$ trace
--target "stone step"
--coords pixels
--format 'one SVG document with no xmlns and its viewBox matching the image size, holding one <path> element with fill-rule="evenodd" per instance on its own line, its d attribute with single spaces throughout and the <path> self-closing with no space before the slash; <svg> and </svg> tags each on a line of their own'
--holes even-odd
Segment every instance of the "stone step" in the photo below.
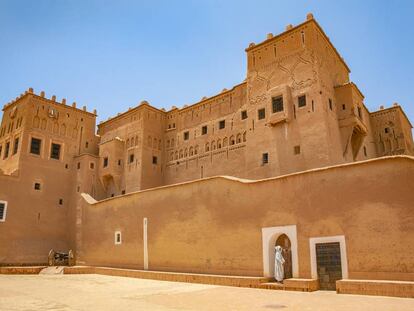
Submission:
<svg viewBox="0 0 414 311">
<path fill-rule="evenodd" d="M 38 273 L 40 274 L 51 275 L 64 274 L 64 271 L 65 267 L 63 266 L 51 266 L 43 269 Z"/>
</svg>

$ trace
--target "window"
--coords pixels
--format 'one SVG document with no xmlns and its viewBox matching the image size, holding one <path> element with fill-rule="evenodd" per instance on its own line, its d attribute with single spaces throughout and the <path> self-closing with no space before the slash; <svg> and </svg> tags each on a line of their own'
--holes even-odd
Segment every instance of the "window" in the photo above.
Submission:
<svg viewBox="0 0 414 311">
<path fill-rule="evenodd" d="M 263 153 L 262 156 L 262 165 L 268 164 L 269 160 L 268 153 Z"/>
<path fill-rule="evenodd" d="M 116 231 L 115 234 L 115 245 L 119 245 L 122 244 L 122 240 L 121 233 L 120 231 Z"/>
<path fill-rule="evenodd" d="M 263 109 L 259 109 L 258 112 L 258 119 L 261 120 L 265 118 L 265 108 L 261 108 Z"/>
<path fill-rule="evenodd" d="M 188 140 L 189 138 L 189 132 L 188 131 L 184 132 L 184 133 L 183 137 L 184 135 L 184 140 Z"/>
<path fill-rule="evenodd" d="M 363 147 L 364 155 L 366 158 L 367 156 L 367 151 L 366 146 Z"/>
<path fill-rule="evenodd" d="M 225 127 L 225 120 L 221 120 L 220 122 L 219 120 L 219 129 L 224 129 Z"/>
<path fill-rule="evenodd" d="M 6 142 L 4 155 L 4 159 L 8 157 L 10 148 L 10 142 Z"/>
<path fill-rule="evenodd" d="M 273 113 L 280 112 L 284 110 L 283 103 L 283 97 L 281 96 L 277 96 L 279 97 L 273 97 L 272 100 L 272 111 Z"/>
<path fill-rule="evenodd" d="M 134 161 L 134 154 L 130 154 L 129 157 L 129 163 L 133 163 Z"/>
<path fill-rule="evenodd" d="M 81 163 L 79 161 L 77 164 L 77 169 L 79 170 L 81 167 Z"/>
<path fill-rule="evenodd" d="M 118 166 L 121 166 L 121 162 L 122 163 L 120 159 L 118 161 Z"/>
<path fill-rule="evenodd" d="M 333 108 L 332 101 L 333 100 L 329 99 L 329 109 L 332 110 Z"/>
<path fill-rule="evenodd" d="M 153 164 L 157 164 L 157 157 L 155 156 L 152 157 L 152 162 Z"/>
<path fill-rule="evenodd" d="M 41 139 L 33 138 L 31 140 L 30 153 L 38 155 L 40 155 L 41 145 Z"/>
<path fill-rule="evenodd" d="M 51 152 L 50 156 L 52 159 L 56 159 L 58 160 L 60 159 L 60 155 L 61 145 L 59 144 L 52 143 L 51 148 Z"/>
<path fill-rule="evenodd" d="M 127 192 L 124 190 L 122 190 L 121 193 L 123 195 Z"/>
<path fill-rule="evenodd" d="M 13 150 L 13 154 L 17 154 L 19 145 L 19 138 L 15 138 L 14 143 Z"/>
<path fill-rule="evenodd" d="M 346 110 L 346 107 L 344 103 L 342 106 L 343 111 L 344 110 Z"/>
<path fill-rule="evenodd" d="M 34 189 L 37 190 L 41 190 L 41 184 L 37 182 L 34 184 Z"/>
<path fill-rule="evenodd" d="M 301 107 L 305 107 L 306 105 L 306 95 L 301 95 L 303 96 L 299 96 L 298 99 L 298 105 L 299 109 Z"/>
<path fill-rule="evenodd" d="M 5 201 L 0 201 L 0 222 L 4 222 L 6 218 L 7 204 L 7 202 Z"/>
<path fill-rule="evenodd" d="M 87 149 L 89 145 L 89 143 L 87 141 L 85 144 L 85 148 Z"/>
<path fill-rule="evenodd" d="M 63 199 L 59 199 L 59 205 L 63 205 Z"/>
<path fill-rule="evenodd" d="M 104 157 L 103 162 L 103 166 L 104 168 L 108 166 L 108 157 Z"/>
<path fill-rule="evenodd" d="M 94 169 L 94 163 L 92 162 L 90 162 L 90 169 Z"/>
<path fill-rule="evenodd" d="M 300 145 L 296 145 L 298 146 L 294 146 L 294 154 L 296 155 L 300 154 Z"/>
<path fill-rule="evenodd" d="M 384 130 L 385 133 L 389 133 L 389 128 L 387 126 Z"/>
<path fill-rule="evenodd" d="M 207 134 L 208 130 L 207 126 L 208 125 L 202 127 L 202 135 L 203 135 Z"/>
<path fill-rule="evenodd" d="M 247 111 L 245 110 L 244 109 L 241 113 L 241 119 L 243 120 L 247 119 L 248 115 L 247 116 Z"/>
</svg>

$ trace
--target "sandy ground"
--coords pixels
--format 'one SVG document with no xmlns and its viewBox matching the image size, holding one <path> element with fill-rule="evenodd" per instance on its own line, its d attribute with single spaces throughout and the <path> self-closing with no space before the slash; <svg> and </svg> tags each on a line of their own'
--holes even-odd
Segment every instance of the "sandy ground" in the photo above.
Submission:
<svg viewBox="0 0 414 311">
<path fill-rule="evenodd" d="M 159 281 L 97 275 L 0 275 L 0 311 L 29 310 L 56 310 L 60 311 L 85 310 L 178 310 L 284 310 L 326 310 L 379 311 L 383 310 L 392 311 L 414 310 L 414 299 L 351 295 L 339 295 L 334 292 L 321 291 L 308 293 L 230 287 Z"/>
</svg>

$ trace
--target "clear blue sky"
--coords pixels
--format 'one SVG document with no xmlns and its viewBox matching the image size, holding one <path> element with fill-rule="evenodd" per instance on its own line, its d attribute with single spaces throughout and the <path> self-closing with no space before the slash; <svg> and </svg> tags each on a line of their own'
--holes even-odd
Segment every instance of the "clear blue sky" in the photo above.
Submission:
<svg viewBox="0 0 414 311">
<path fill-rule="evenodd" d="M 0 0 L 0 103 L 5 104 L 31 86 L 36 92 L 45 91 L 47 96 L 56 95 L 58 99 L 65 97 L 69 102 L 76 101 L 80 106 L 85 105 L 90 109 L 98 109 L 99 121 L 136 105 L 143 99 L 155 106 L 168 108 L 196 102 L 204 96 L 210 96 L 244 80 L 246 73 L 246 60 L 244 50 L 250 42 L 261 42 L 269 32 L 281 33 L 289 22 L 294 25 L 304 21 L 308 12 L 312 12 L 351 69 L 351 78 L 359 87 L 366 97 L 365 103 L 371 111 L 383 104 L 389 106 L 394 102 L 400 103 L 414 124 L 414 1 L 262 1 L 258 0 L 242 1 L 219 0 L 215 1 L 90 1 Z"/>
</svg>

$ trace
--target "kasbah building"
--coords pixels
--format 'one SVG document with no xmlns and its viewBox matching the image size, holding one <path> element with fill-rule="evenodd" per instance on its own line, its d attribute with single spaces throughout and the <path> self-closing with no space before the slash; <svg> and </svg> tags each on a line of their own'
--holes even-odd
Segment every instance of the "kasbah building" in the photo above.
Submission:
<svg viewBox="0 0 414 311">
<path fill-rule="evenodd" d="M 364 104 L 364 95 L 350 79 L 350 69 L 312 15 L 308 14 L 306 21 L 296 26 L 288 25 L 285 32 L 275 36 L 268 34 L 266 40 L 258 44 L 251 43 L 246 49 L 247 75 L 244 81 L 232 88 L 188 106 L 159 111 L 144 100 L 136 107 L 98 124 L 96 133 L 96 113 L 41 92 L 37 95 L 31 88 L 4 107 L 0 133 L 0 266 L 34 266 L 47 264 L 49 250 L 74 251 L 76 265 L 70 274 L 86 269 L 123 268 L 143 277 L 158 277 L 144 274 L 152 271 L 179 272 L 172 279 L 192 273 L 195 281 L 219 283 L 223 274 L 237 286 L 261 286 L 253 282 L 271 281 L 274 275 L 275 245 L 282 245 L 286 259 L 284 286 L 304 290 L 335 289 L 339 292 L 414 296 L 414 147 L 410 122 L 399 104 L 395 103 L 370 113 Z M 241 277 L 249 277 L 251 283 L 246 285 Z"/>
</svg>

